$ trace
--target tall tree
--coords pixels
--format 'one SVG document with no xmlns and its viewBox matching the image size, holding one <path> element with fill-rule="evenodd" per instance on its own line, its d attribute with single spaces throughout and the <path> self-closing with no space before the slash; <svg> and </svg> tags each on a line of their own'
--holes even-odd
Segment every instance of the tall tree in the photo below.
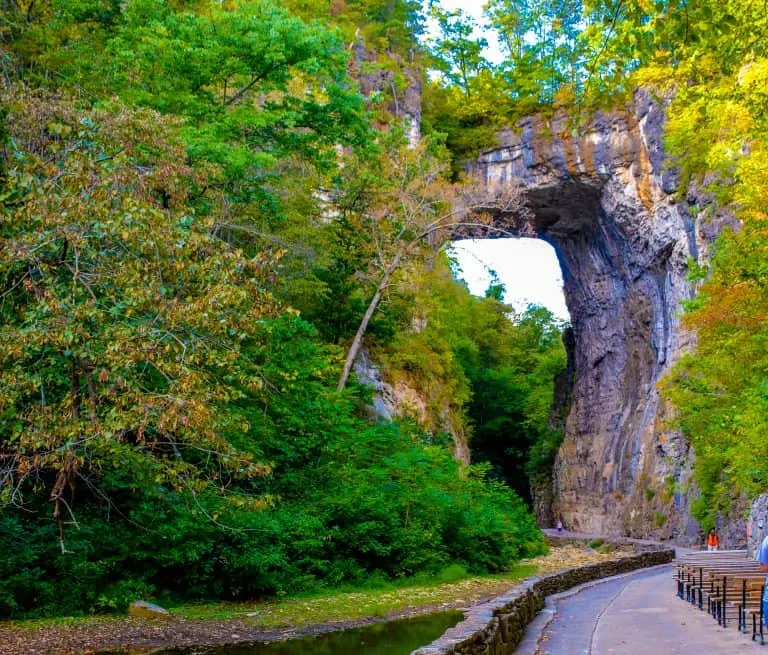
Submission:
<svg viewBox="0 0 768 655">
<path fill-rule="evenodd" d="M 366 179 L 375 185 L 375 192 L 369 187 L 350 186 L 354 220 L 371 238 L 371 253 L 366 272 L 375 283 L 374 290 L 348 350 L 338 385 L 339 391 L 345 387 L 371 320 L 394 277 L 408 260 L 437 251 L 464 229 L 497 232 L 504 232 L 493 225 L 493 213 L 500 212 L 524 214 L 528 211 L 524 198 L 517 188 L 506 189 L 495 196 L 470 181 L 463 185 L 451 185 L 447 176 L 447 165 L 433 150 L 435 145 L 426 140 L 414 149 L 395 134 L 381 158 L 376 161 L 377 174 Z M 354 175 L 360 176 L 359 167 L 353 167 Z M 368 196 L 359 204 L 360 198 Z"/>
<path fill-rule="evenodd" d="M 439 34 L 434 41 L 431 50 L 443 75 L 449 80 L 461 88 L 466 97 L 470 98 L 472 94 L 471 81 L 487 64 L 482 51 L 489 45 L 484 37 L 475 36 L 478 27 L 475 21 L 461 10 L 447 11 L 435 6 L 432 10 L 432 17 L 437 23 Z"/>
<path fill-rule="evenodd" d="M 132 112 L 117 104 L 109 109 L 80 112 L 74 102 L 43 94 L 25 100 L 20 86 L 3 99 L 10 105 L 11 141 L 1 154 L 7 172 L 0 204 L 0 237 L 6 245 L 0 253 L 0 385 L 5 390 L 0 398 L 1 502 L 18 504 L 29 481 L 45 479 L 57 520 L 72 520 L 71 499 L 77 485 L 98 485 L 100 469 L 118 467 L 132 474 L 137 488 L 161 484 L 198 494 L 209 488 L 225 491 L 237 479 L 244 481 L 241 498 L 259 507 L 263 499 L 248 496 L 248 479 L 269 471 L 248 452 L 234 446 L 228 437 L 249 429 L 232 409 L 231 401 L 264 384 L 257 371 L 242 354 L 244 345 L 259 339 L 261 320 L 276 313 L 275 302 L 262 288 L 267 260 L 244 257 L 210 235 L 215 216 L 199 216 L 187 202 L 190 192 L 216 184 L 216 173 L 185 165 L 184 145 L 170 134 L 172 123 L 153 112 Z"/>
</svg>

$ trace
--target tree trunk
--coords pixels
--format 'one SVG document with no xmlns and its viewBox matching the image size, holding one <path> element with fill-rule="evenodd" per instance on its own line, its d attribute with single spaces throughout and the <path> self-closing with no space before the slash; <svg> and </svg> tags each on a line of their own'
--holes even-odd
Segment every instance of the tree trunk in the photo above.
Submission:
<svg viewBox="0 0 768 655">
<path fill-rule="evenodd" d="M 72 396 L 71 403 L 73 419 L 76 421 L 80 419 L 80 379 L 76 362 L 73 358 L 71 366 L 71 394 Z"/>
<path fill-rule="evenodd" d="M 342 391 L 345 387 L 356 359 L 362 346 L 362 342 L 370 321 L 379 303 L 384 290 L 389 284 L 393 275 L 400 265 L 404 257 L 408 255 L 414 247 L 424 239 L 442 230 L 449 229 L 453 230 L 460 226 L 469 226 L 482 227 L 501 234 L 510 234 L 498 227 L 464 221 L 448 223 L 443 223 L 443 219 L 449 218 L 453 214 L 448 214 L 435 221 L 428 226 L 411 241 L 401 248 L 385 272 L 371 300 L 348 351 L 344 367 L 337 386 L 337 391 Z M 444 237 L 440 242 L 431 244 L 434 250 L 438 250 L 448 238 Z M 482 210 L 481 206 L 468 207 L 465 211 Z M 512 205 L 508 202 L 507 210 Z"/>
<path fill-rule="evenodd" d="M 350 375 L 352 368 L 361 348 L 364 336 L 366 332 L 371 319 L 379 303 L 385 289 L 389 284 L 394 273 L 400 265 L 404 252 L 401 250 L 397 254 L 392 262 L 385 272 L 370 302 L 348 351 L 344 367 L 337 386 L 337 391 L 342 391 L 345 387 Z"/>
</svg>

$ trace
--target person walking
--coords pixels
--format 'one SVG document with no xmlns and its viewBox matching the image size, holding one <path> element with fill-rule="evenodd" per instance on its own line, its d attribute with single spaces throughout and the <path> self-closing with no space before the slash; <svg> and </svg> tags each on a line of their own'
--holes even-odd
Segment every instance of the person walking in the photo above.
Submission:
<svg viewBox="0 0 768 655">
<path fill-rule="evenodd" d="M 718 550 L 719 546 L 719 539 L 716 529 L 712 528 L 709 533 L 707 537 L 707 552 L 714 552 Z"/>
</svg>

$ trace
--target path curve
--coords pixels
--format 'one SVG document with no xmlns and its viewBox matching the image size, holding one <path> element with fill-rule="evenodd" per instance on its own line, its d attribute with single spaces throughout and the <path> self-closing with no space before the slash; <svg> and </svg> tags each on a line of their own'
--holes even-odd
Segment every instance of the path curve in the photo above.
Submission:
<svg viewBox="0 0 768 655">
<path fill-rule="evenodd" d="M 672 566 L 666 565 L 616 578 L 610 578 L 598 584 L 587 585 L 575 593 L 567 593 L 552 598 L 554 614 L 540 636 L 537 648 L 524 645 L 516 652 L 522 655 L 533 652 L 539 655 L 633 655 L 637 653 L 648 653 L 652 655 L 679 655 L 702 652 L 708 655 L 738 655 L 761 652 L 761 647 L 731 624 L 724 630 L 706 613 L 679 599 L 675 594 Z"/>
</svg>

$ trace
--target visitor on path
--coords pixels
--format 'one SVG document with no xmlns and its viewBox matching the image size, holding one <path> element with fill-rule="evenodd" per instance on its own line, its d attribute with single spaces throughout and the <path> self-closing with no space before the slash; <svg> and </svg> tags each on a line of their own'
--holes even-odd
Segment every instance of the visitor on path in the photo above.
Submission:
<svg viewBox="0 0 768 655">
<path fill-rule="evenodd" d="M 560 534 L 562 534 L 563 529 L 563 525 L 562 520 L 558 519 L 557 523 L 556 524 L 557 533 Z"/>
<path fill-rule="evenodd" d="M 719 539 L 716 529 L 712 528 L 709 533 L 707 537 L 707 551 L 712 552 L 717 551 L 719 546 Z"/>
<path fill-rule="evenodd" d="M 760 570 L 765 573 L 768 573 L 768 535 L 763 540 L 757 552 L 756 559 L 760 566 Z M 763 608 L 763 619 L 768 627 L 768 576 L 767 576 L 762 600 Z"/>
</svg>

